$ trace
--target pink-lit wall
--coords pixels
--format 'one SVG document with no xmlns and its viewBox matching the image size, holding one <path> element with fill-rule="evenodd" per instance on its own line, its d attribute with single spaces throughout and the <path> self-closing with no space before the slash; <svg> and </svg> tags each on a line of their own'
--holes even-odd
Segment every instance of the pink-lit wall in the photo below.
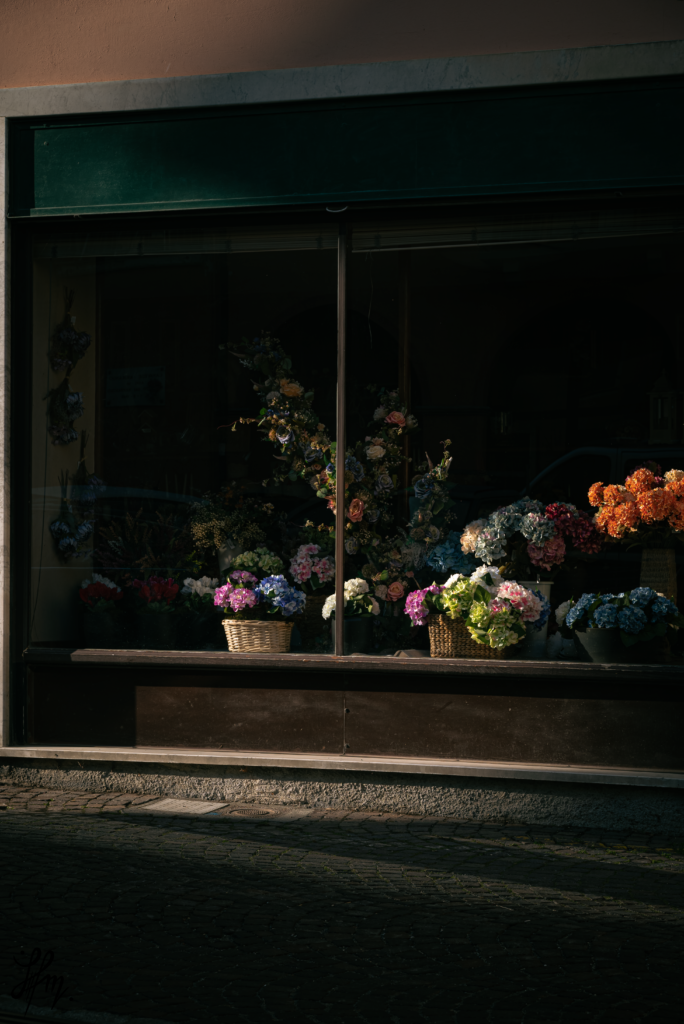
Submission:
<svg viewBox="0 0 684 1024">
<path fill-rule="evenodd" d="M 403 60 L 684 39 L 684 2 L 677 0 L 410 0 L 0 0 L 0 87 L 78 83 Z"/>
</svg>

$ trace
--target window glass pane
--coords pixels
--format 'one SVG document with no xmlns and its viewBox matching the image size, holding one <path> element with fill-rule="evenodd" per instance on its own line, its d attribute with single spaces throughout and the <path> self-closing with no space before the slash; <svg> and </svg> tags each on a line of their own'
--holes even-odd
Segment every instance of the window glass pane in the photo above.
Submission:
<svg viewBox="0 0 684 1024">
<path fill-rule="evenodd" d="M 410 435 L 411 479 L 419 479 L 426 470 L 426 457 L 437 463 L 447 438 L 452 458 L 446 489 L 453 505 L 432 519 L 433 539 L 412 519 L 422 551 L 415 553 L 416 578 L 421 587 L 476 567 L 463 553 L 458 535 L 468 525 L 528 495 L 543 504 L 570 503 L 593 518 L 598 509 L 589 504 L 588 489 L 594 482 L 621 484 L 636 467 L 653 461 L 664 471 L 684 468 L 683 406 L 684 370 L 679 291 L 684 255 L 678 200 L 651 205 L 562 210 L 550 204 L 447 213 L 363 222 L 355 228 L 352 261 L 353 316 L 365 332 L 366 347 L 349 376 L 358 376 L 383 332 L 396 343 L 399 367 L 388 343 L 383 380 L 401 381 L 402 337 L 409 348 L 408 370 L 400 387 L 420 428 Z M 604 592 L 639 586 L 641 553 L 608 537 L 600 551 L 576 550 L 567 539 L 565 559 L 547 569 L 531 560 L 526 548 L 519 560 L 508 539 L 493 564 L 511 564 L 516 579 L 553 581 L 553 604 L 588 590 Z M 410 487 L 408 505 L 397 521 L 411 535 L 409 519 L 422 505 Z M 433 555 L 451 533 L 456 554 Z"/>
<path fill-rule="evenodd" d="M 310 230 L 278 228 L 232 233 L 236 249 L 201 251 L 199 236 L 186 233 L 166 251 L 155 252 L 148 231 L 137 255 L 129 233 L 83 231 L 81 249 L 93 255 L 77 256 L 78 232 L 56 234 L 53 247 L 42 237 L 35 248 L 33 313 L 32 516 L 30 643 L 47 646 L 226 649 L 220 612 L 209 599 L 182 593 L 185 579 L 224 581 L 240 556 L 260 546 L 273 554 L 237 563 L 244 572 L 252 566 L 258 577 L 284 573 L 301 543 L 313 534 L 306 521 L 325 527 L 319 535 L 330 548 L 333 514 L 310 486 L 313 464 L 286 442 L 273 444 L 258 425 L 266 391 L 253 359 L 263 332 L 280 341 L 283 369 L 272 382 L 273 405 L 286 415 L 284 397 L 290 390 L 292 416 L 311 390 L 315 419 L 335 431 L 337 253 Z M 320 604 L 311 643 L 330 626 L 321 618 Z M 284 465 L 292 477 L 273 481 Z M 294 643 L 300 645 L 305 628 L 298 628 Z M 285 462 L 275 459 L 285 448 Z"/>
</svg>

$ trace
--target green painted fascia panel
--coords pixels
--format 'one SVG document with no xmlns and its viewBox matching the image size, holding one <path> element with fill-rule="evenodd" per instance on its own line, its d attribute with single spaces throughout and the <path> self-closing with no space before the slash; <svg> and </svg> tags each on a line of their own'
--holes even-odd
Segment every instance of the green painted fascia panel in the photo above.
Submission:
<svg viewBox="0 0 684 1024">
<path fill-rule="evenodd" d="M 684 82 L 682 78 L 581 86 L 561 86 L 366 100 L 121 115 L 45 120 L 16 120 L 11 127 L 10 212 L 19 217 L 224 207 L 258 207 L 433 198 L 684 184 L 684 137 L 681 129 Z"/>
</svg>

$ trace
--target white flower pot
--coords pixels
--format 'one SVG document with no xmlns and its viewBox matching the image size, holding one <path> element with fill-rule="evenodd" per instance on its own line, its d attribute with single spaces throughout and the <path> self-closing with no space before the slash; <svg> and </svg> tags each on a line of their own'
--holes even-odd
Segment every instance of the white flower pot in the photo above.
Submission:
<svg viewBox="0 0 684 1024">
<path fill-rule="evenodd" d="M 548 618 L 541 630 L 535 630 L 531 625 L 527 625 L 527 637 L 525 643 L 525 658 L 532 660 L 545 660 L 547 656 L 547 650 Z M 550 602 L 552 581 L 535 582 L 519 580 L 519 584 L 529 590 L 539 590 Z"/>
</svg>

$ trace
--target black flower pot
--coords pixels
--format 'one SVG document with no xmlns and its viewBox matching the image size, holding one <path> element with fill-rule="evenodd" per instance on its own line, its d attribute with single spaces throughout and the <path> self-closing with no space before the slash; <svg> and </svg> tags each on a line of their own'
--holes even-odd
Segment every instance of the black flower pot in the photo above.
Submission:
<svg viewBox="0 0 684 1024">
<path fill-rule="evenodd" d="M 82 631 L 83 643 L 86 648 L 115 650 L 129 647 L 125 620 L 119 613 L 107 611 L 94 611 L 92 612 L 85 612 L 82 618 Z"/>
<path fill-rule="evenodd" d="M 620 630 L 616 628 L 602 629 L 589 627 L 584 630 L 575 630 L 575 643 L 583 660 L 595 663 L 622 663 L 629 660 L 628 653 L 629 649 L 622 643 L 620 636 Z"/>
<path fill-rule="evenodd" d="M 139 612 L 136 616 L 138 642 L 140 649 L 161 650 L 170 650 L 177 649 L 176 632 L 178 617 L 172 613 Z"/>
<path fill-rule="evenodd" d="M 371 650 L 373 639 L 373 617 L 368 615 L 350 617 L 344 619 L 344 654 L 367 653 Z M 333 612 L 331 630 L 334 645 L 335 633 L 335 621 Z"/>
</svg>

